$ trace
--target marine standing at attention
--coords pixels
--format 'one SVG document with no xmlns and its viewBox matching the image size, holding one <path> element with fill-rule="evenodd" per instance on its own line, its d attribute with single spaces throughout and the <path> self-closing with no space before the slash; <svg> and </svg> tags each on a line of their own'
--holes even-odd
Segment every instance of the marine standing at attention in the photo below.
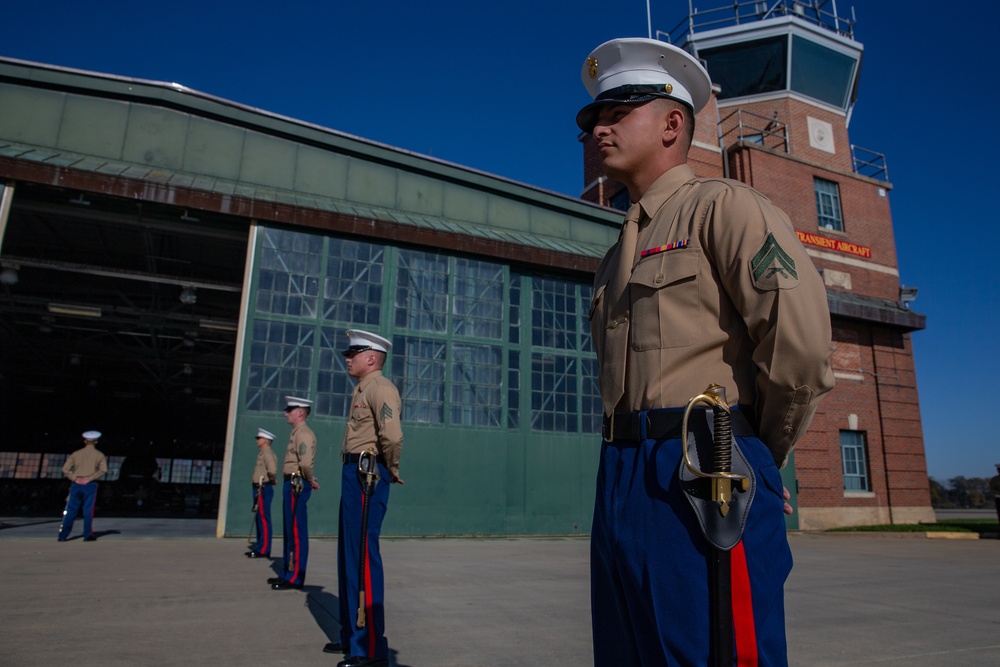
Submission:
<svg viewBox="0 0 1000 667">
<path fill-rule="evenodd" d="M 83 432 L 84 447 L 73 452 L 67 459 L 62 468 L 63 474 L 72 482 L 66 507 L 57 540 L 65 542 L 71 532 L 77 514 L 82 506 L 84 523 L 83 538 L 85 542 L 95 541 L 92 525 L 98 489 L 97 480 L 105 476 L 108 471 L 106 457 L 96 446 L 102 434 L 94 430 Z"/>
<path fill-rule="evenodd" d="M 257 541 L 245 555 L 249 558 L 270 557 L 272 541 L 271 502 L 273 498 L 277 472 L 277 458 L 271 446 L 275 436 L 267 430 L 259 428 L 256 438 L 256 444 L 259 450 L 252 476 L 253 504 L 255 511 L 255 523 L 257 534 Z"/>
<path fill-rule="evenodd" d="M 267 579 L 273 590 L 303 589 L 308 561 L 309 543 L 307 505 L 313 491 L 321 488 L 314 474 L 314 464 L 317 446 L 316 436 L 306 422 L 312 406 L 311 400 L 289 396 L 286 399 L 285 418 L 292 428 L 282 465 L 283 480 L 283 497 L 284 563 L 283 576 Z"/>
<path fill-rule="evenodd" d="M 596 270 L 590 317 L 605 417 L 591 543 L 592 618 L 595 664 L 604 667 L 627 665 L 708 665 L 716 649 L 709 640 L 708 545 L 682 477 L 681 424 L 686 404 L 712 384 L 722 386 L 731 409 L 735 456 L 751 469 L 756 483 L 738 548 L 731 552 L 733 581 L 747 584 L 733 599 L 735 650 L 740 664 L 786 665 L 783 585 L 792 565 L 782 512 L 791 511 L 778 469 L 805 432 L 821 397 L 832 388 L 830 319 L 823 282 L 795 235 L 790 220 L 767 199 L 743 183 L 719 178 L 697 178 L 687 162 L 696 113 L 710 101 L 711 82 L 701 63 L 677 47 L 651 39 L 617 39 L 597 47 L 584 62 L 581 78 L 594 100 L 578 113 L 577 125 L 594 138 L 605 175 L 625 185 L 632 201 L 619 239 Z M 694 421 L 705 422 L 705 409 L 697 410 Z"/>
<path fill-rule="evenodd" d="M 397 387 L 381 373 L 392 343 L 383 337 L 362 330 L 348 330 L 349 346 L 343 351 L 349 375 L 359 381 L 352 396 L 350 418 L 346 429 L 341 455 L 343 463 L 338 543 L 338 565 L 341 632 L 340 641 L 327 644 L 323 652 L 348 654 L 338 667 L 382 667 L 388 664 L 388 646 L 384 633 L 384 575 L 379 546 L 380 531 L 387 509 L 391 484 L 404 484 L 398 473 L 403 437 L 400 423 L 401 401 Z"/>
</svg>

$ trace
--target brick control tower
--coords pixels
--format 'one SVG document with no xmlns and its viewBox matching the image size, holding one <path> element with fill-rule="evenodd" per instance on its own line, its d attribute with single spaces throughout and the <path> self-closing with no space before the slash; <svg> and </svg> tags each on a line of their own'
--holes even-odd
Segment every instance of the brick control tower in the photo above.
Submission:
<svg viewBox="0 0 1000 667">
<path fill-rule="evenodd" d="M 689 0 L 689 15 L 670 32 L 657 32 L 656 37 L 683 47 L 704 63 L 714 83 L 712 101 L 698 114 L 689 163 L 699 177 L 726 177 L 746 182 L 769 198 L 788 214 L 799 237 L 824 279 L 832 318 L 836 387 L 821 405 L 812 425 L 782 473 L 798 504 L 789 526 L 806 530 L 865 524 L 933 522 L 910 333 L 925 328 L 925 317 L 909 309 L 917 290 L 900 284 L 889 199 L 890 185 L 885 156 L 851 145 L 848 130 L 857 95 L 863 46 L 854 36 L 855 19 L 838 16 L 836 0 L 776 0 L 744 2 L 703 2 L 699 9 Z M 580 134 L 584 155 L 584 200 L 625 210 L 629 195 L 620 184 L 603 177 L 592 137 Z"/>
</svg>

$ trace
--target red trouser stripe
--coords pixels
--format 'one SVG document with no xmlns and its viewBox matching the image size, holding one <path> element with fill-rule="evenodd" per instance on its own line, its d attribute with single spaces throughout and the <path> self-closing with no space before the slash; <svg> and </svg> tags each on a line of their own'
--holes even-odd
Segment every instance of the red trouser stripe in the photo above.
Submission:
<svg viewBox="0 0 1000 667">
<path fill-rule="evenodd" d="M 300 552 L 299 548 L 300 544 L 297 516 L 297 497 L 294 491 L 291 495 L 292 501 L 292 516 L 293 538 L 294 562 L 294 569 L 292 572 L 291 581 L 297 582 L 300 563 Z"/>
<path fill-rule="evenodd" d="M 365 587 L 365 600 L 366 630 L 368 638 L 368 646 L 367 657 L 375 657 L 375 644 L 376 634 L 373 624 L 374 620 L 373 613 L 373 606 L 369 549 L 370 545 L 366 529 L 366 534 L 362 536 L 365 541 L 365 560 L 364 565 Z M 368 497 L 362 493 L 362 511 L 364 512 L 365 505 L 368 501 Z"/>
<path fill-rule="evenodd" d="M 737 666 L 742 667 L 758 667 L 758 656 L 752 602 L 752 594 L 744 547 L 741 540 L 731 551 L 731 586 L 734 629 L 737 658 Z"/>
</svg>

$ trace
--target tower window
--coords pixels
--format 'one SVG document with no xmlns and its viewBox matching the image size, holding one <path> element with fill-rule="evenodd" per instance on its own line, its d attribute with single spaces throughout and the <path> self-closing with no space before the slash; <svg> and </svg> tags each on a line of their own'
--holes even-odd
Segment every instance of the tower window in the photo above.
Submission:
<svg viewBox="0 0 1000 667">
<path fill-rule="evenodd" d="M 844 231 L 839 192 L 839 187 L 837 183 L 815 177 L 814 182 L 818 222 L 819 227 L 830 230 L 839 231 Z"/>
<path fill-rule="evenodd" d="M 843 468 L 844 491 L 870 491 L 865 440 L 862 431 L 840 431 L 840 438 Z"/>
</svg>

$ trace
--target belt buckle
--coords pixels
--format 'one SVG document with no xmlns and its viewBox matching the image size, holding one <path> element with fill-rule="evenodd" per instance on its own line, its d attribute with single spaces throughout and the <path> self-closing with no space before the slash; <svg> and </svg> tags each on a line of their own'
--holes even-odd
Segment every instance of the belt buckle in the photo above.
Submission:
<svg viewBox="0 0 1000 667">
<path fill-rule="evenodd" d="M 604 442 L 611 443 L 614 439 L 614 426 L 615 414 L 613 411 L 610 416 L 604 418 L 602 426 L 602 438 Z"/>
</svg>

